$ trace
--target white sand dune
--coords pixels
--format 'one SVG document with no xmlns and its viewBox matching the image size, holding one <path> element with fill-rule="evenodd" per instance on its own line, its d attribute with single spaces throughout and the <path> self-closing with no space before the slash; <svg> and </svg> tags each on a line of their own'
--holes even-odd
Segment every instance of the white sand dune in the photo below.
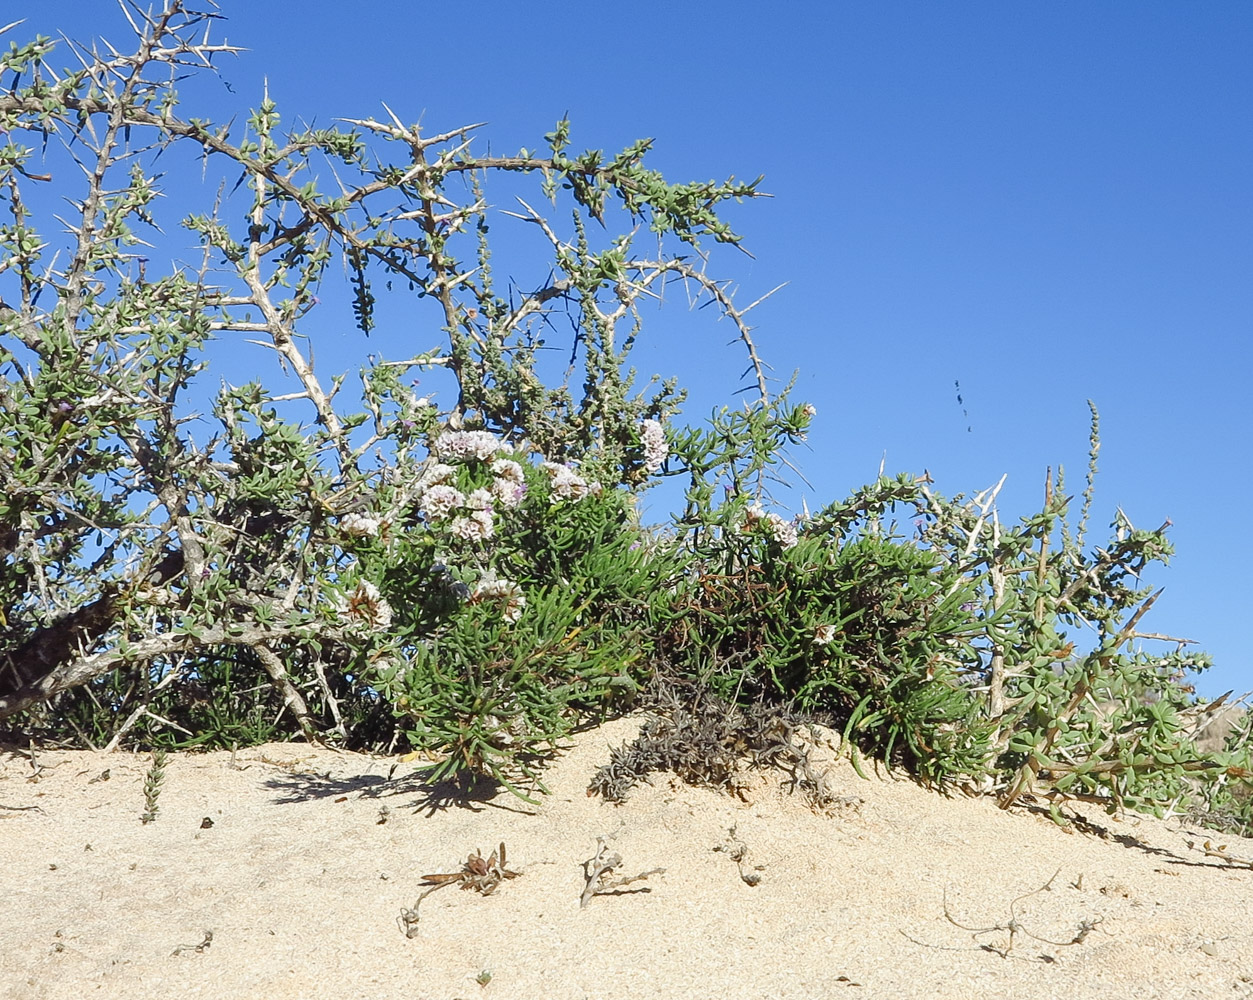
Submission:
<svg viewBox="0 0 1253 1000">
<path fill-rule="evenodd" d="M 610 748 L 634 736 L 640 720 L 628 717 L 579 734 L 544 776 L 550 792 L 536 809 L 503 792 L 485 801 L 452 800 L 413 778 L 415 765 L 295 744 L 275 744 L 238 752 L 171 755 L 154 823 L 141 824 L 146 755 L 40 751 L 37 778 L 28 755 L 8 752 L 0 762 L 0 994 L 24 1000 L 99 998 L 552 998 L 1108 998 L 1253 997 L 1253 872 L 1198 850 L 1211 833 L 1169 821 L 1086 813 L 1090 823 L 1070 832 L 1027 810 L 1004 814 L 989 799 L 946 798 L 890 776 L 860 779 L 846 761 L 835 764 L 830 779 L 837 793 L 863 800 L 818 816 L 769 772 L 753 782 L 744 802 L 662 776 L 618 807 L 586 794 L 587 785 Z M 486 856 L 504 841 L 508 868 L 521 873 L 485 895 L 448 886 L 423 900 L 412 938 L 400 918 L 422 892 L 424 874 L 457 872 L 477 848 Z M 586 862 L 608 834 L 623 876 L 666 869 L 580 904 Z M 1253 841 L 1226 841 L 1230 855 L 1253 858 Z"/>
</svg>

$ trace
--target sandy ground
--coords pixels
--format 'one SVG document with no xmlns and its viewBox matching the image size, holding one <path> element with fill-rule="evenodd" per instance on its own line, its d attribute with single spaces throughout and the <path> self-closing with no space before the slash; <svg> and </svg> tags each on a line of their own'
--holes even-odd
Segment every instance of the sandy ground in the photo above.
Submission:
<svg viewBox="0 0 1253 1000">
<path fill-rule="evenodd" d="M 533 808 L 504 792 L 482 801 L 461 801 L 416 780 L 415 765 L 291 744 L 169 758 L 156 821 L 142 824 L 147 756 L 44 751 L 36 756 L 6 752 L 0 761 L 0 995 L 26 1000 L 87 997 L 272 998 L 827 998 L 1253 998 L 1253 872 L 1197 849 L 1210 834 L 1179 823 L 1087 813 L 1090 823 L 1070 832 L 1030 811 L 1000 812 L 989 799 L 945 798 L 886 775 L 863 781 L 845 761 L 834 764 L 832 786 L 855 801 L 818 816 L 773 773 L 754 781 L 743 801 L 660 777 L 617 807 L 585 793 L 594 771 L 640 724 L 629 717 L 583 733 L 545 775 L 551 793 Z M 486 856 L 503 840 L 512 877 L 487 896 L 450 885 L 422 900 L 417 923 L 402 920 L 421 892 L 425 873 L 457 873 L 477 848 Z M 609 835 L 605 848 L 623 859 L 611 877 L 666 870 L 591 897 L 581 908 L 586 862 Z M 1230 855 L 1253 858 L 1253 841 L 1227 841 Z"/>
</svg>

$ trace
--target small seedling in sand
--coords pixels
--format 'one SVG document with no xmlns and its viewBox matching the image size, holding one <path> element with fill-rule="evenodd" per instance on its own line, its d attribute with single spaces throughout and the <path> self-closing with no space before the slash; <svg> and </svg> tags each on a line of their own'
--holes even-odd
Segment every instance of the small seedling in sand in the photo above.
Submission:
<svg viewBox="0 0 1253 1000">
<path fill-rule="evenodd" d="M 157 802 L 164 778 L 165 770 L 166 751 L 158 749 L 152 751 L 152 761 L 144 782 L 145 811 L 141 816 L 142 823 L 147 824 L 155 820 L 158 810 Z"/>
<path fill-rule="evenodd" d="M 633 876 L 611 879 L 614 872 L 622 863 L 622 858 L 618 853 L 608 853 L 608 841 L 615 838 L 621 832 L 621 828 L 616 833 L 597 838 L 598 847 L 595 855 L 583 863 L 585 885 L 580 900 L 580 908 L 585 907 L 594 895 L 619 894 L 623 887 L 635 882 L 646 879 L 651 875 L 665 873 L 665 868 L 656 868 Z M 651 892 L 650 887 L 642 887 L 628 892 Z"/>
<path fill-rule="evenodd" d="M 493 977 L 491 971 L 484 969 L 475 977 L 475 982 L 481 987 L 486 987 L 491 981 Z"/>
<path fill-rule="evenodd" d="M 764 871 L 765 865 L 750 865 L 748 861 L 750 851 L 746 844 L 736 837 L 737 825 L 733 825 L 728 832 L 728 838 L 724 843 L 713 847 L 714 851 L 728 854 L 732 860 L 737 864 L 742 881 L 751 887 L 759 884 L 762 877 L 760 873 Z"/>
<path fill-rule="evenodd" d="M 1221 859 L 1231 866 L 1253 868 L 1253 859 L 1239 857 L 1229 854 L 1227 844 L 1215 845 L 1209 840 L 1205 840 L 1201 847 L 1192 841 L 1187 841 L 1187 846 L 1191 849 L 1201 851 L 1205 856 Z"/>
<path fill-rule="evenodd" d="M 477 850 L 469 856 L 461 871 L 453 873 L 431 874 L 422 876 L 422 882 L 428 886 L 411 909 L 402 909 L 399 921 L 401 928 L 409 938 L 416 936 L 419 918 L 418 911 L 421 901 L 435 891 L 448 885 L 459 884 L 462 889 L 473 889 L 485 896 L 492 894 L 503 881 L 518 877 L 521 873 L 506 868 L 506 850 L 503 842 L 487 859 Z"/>
<path fill-rule="evenodd" d="M 203 954 L 210 946 L 213 940 L 213 932 L 211 929 L 204 932 L 204 936 L 200 942 L 196 944 L 179 944 L 171 954 L 176 956 L 184 952 L 190 951 L 199 954 Z"/>
</svg>

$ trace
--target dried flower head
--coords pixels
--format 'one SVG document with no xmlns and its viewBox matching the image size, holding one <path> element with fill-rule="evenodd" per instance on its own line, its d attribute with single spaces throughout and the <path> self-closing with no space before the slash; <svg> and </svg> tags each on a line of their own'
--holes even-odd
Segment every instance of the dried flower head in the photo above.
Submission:
<svg viewBox="0 0 1253 1000">
<path fill-rule="evenodd" d="M 393 613 L 391 607 L 373 583 L 362 579 L 353 591 L 337 600 L 337 609 L 341 618 L 347 625 L 379 630 L 386 630 L 392 625 Z"/>
</svg>

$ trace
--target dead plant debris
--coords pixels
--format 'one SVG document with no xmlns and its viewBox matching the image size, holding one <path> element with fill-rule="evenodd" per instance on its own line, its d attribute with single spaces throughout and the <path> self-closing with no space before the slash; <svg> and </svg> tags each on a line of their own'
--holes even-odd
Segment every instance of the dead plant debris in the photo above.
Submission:
<svg viewBox="0 0 1253 1000">
<path fill-rule="evenodd" d="M 189 951 L 198 954 L 203 954 L 210 946 L 213 940 L 213 932 L 211 929 L 204 932 L 204 936 L 200 942 L 196 944 L 180 944 L 173 950 L 172 955 L 176 956 Z"/>
<path fill-rule="evenodd" d="M 462 889 L 473 889 L 484 896 L 492 894 L 503 882 L 520 876 L 520 872 L 509 870 L 506 866 L 506 846 L 502 841 L 498 847 L 489 857 L 484 858 L 478 849 L 470 855 L 460 871 L 451 873 L 429 874 L 421 876 L 421 881 L 429 887 L 420 895 L 412 908 L 402 909 L 398 922 L 407 938 L 414 938 L 418 931 L 419 907 L 422 900 L 435 891 L 448 885 L 459 884 Z"/>
<path fill-rule="evenodd" d="M 816 771 L 810 754 L 820 741 L 814 722 L 785 707 L 758 701 L 743 708 L 727 701 L 697 682 L 670 678 L 656 685 L 645 701 L 654 713 L 633 742 L 611 750 L 609 763 L 598 770 L 588 788 L 588 795 L 598 794 L 610 802 L 623 802 L 633 787 L 654 772 L 671 771 L 690 785 L 718 788 L 743 799 L 749 783 L 747 770 L 772 768 L 789 772 L 792 791 L 801 790 L 814 810 L 826 811 L 835 807 L 860 805 L 860 798 L 835 796 L 824 773 Z"/>
<path fill-rule="evenodd" d="M 1035 941 L 1058 947 L 1064 947 L 1082 944 L 1088 936 L 1102 921 L 1101 916 L 1091 920 L 1080 920 L 1071 940 L 1054 940 L 1037 935 L 1025 927 L 1019 919 L 1018 905 L 1023 901 L 1041 893 L 1052 891 L 1052 885 L 1060 873 L 1060 868 L 1048 881 L 1038 888 L 1014 898 L 1009 905 L 1010 915 L 1006 922 L 987 927 L 975 927 L 959 922 L 949 910 L 946 891 L 944 899 L 944 914 L 949 923 L 970 933 L 974 936 L 999 932 L 1008 934 L 1007 943 L 1002 947 L 982 943 L 979 948 L 1007 959 L 1014 948 L 1018 936 L 1022 935 Z M 1054 961 L 1052 956 L 1042 955 L 1041 960 L 1048 962 Z"/>
<path fill-rule="evenodd" d="M 741 880 L 750 887 L 760 884 L 765 865 L 749 863 L 750 851 L 746 844 L 737 838 L 737 824 L 728 829 L 728 838 L 721 844 L 717 845 L 713 848 L 714 852 L 725 853 L 737 864 Z"/>
<path fill-rule="evenodd" d="M 597 849 L 595 855 L 583 862 L 585 884 L 580 899 L 580 908 L 585 907 L 594 896 L 652 892 L 651 888 L 646 886 L 635 889 L 625 889 L 628 885 L 665 872 L 665 868 L 655 868 L 632 876 L 612 878 L 613 874 L 624 863 L 621 854 L 609 852 L 608 843 L 619 835 L 624 828 L 620 827 L 614 833 L 597 837 Z"/>
</svg>

